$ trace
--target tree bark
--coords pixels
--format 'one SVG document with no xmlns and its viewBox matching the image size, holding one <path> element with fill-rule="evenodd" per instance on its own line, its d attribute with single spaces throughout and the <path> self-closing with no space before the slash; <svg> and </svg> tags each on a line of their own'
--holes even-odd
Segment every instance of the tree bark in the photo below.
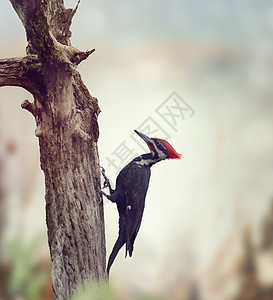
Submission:
<svg viewBox="0 0 273 300">
<path fill-rule="evenodd" d="M 31 104 L 27 99 L 23 102 L 22 107 L 32 113 L 36 121 L 35 135 L 39 138 L 41 168 L 44 172 L 45 178 L 46 221 L 48 230 L 48 242 L 50 250 L 52 265 L 52 281 L 55 294 L 57 299 L 68 299 L 76 289 L 88 283 L 101 281 L 106 278 L 105 267 L 105 243 L 103 205 L 100 193 L 100 172 L 97 145 L 97 141 L 99 134 L 97 118 L 100 111 L 97 99 L 91 96 L 83 82 L 76 68 L 78 64 L 89 56 L 95 50 L 83 52 L 72 47 L 70 41 L 70 24 L 78 6 L 74 9 L 65 9 L 63 0 L 10 0 L 25 28 L 28 43 L 26 56 L 21 58 L 0 59 L 0 86 L 20 86 L 32 93 L 34 100 Z"/>
</svg>

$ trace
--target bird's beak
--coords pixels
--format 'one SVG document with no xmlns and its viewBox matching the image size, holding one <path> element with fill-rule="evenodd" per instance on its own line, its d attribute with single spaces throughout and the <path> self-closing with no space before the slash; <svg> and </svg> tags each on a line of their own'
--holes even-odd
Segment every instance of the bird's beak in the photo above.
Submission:
<svg viewBox="0 0 273 300">
<path fill-rule="evenodd" d="M 145 142 L 149 145 L 150 142 L 151 144 L 151 139 L 149 137 L 142 133 L 136 130 L 134 130 Z"/>
</svg>

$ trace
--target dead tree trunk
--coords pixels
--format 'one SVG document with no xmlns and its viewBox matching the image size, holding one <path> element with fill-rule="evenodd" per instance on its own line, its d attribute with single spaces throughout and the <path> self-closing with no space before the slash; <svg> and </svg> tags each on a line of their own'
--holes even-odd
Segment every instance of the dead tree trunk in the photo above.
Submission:
<svg viewBox="0 0 273 300">
<path fill-rule="evenodd" d="M 76 69 L 77 65 L 90 55 L 92 51 L 82 52 L 72 47 L 70 41 L 70 26 L 77 7 L 73 10 L 65 9 L 63 0 L 10 0 L 25 28 L 28 43 L 26 56 L 21 58 L 0 59 L 0 86 L 21 86 L 33 94 L 34 102 L 24 101 L 22 107 L 32 113 L 35 118 L 37 127 L 35 133 L 39 139 L 41 168 L 44 172 L 45 176 L 46 196 L 46 220 L 48 231 L 48 242 L 50 250 L 52 265 L 52 282 L 57 299 L 67 299 L 78 288 L 89 282 L 97 282 L 105 279 L 105 248 L 104 221 L 102 199 L 99 192 L 100 188 L 100 173 L 97 146 L 98 132 L 97 117 L 100 111 L 98 106 L 97 99 L 91 96 Z"/>
</svg>

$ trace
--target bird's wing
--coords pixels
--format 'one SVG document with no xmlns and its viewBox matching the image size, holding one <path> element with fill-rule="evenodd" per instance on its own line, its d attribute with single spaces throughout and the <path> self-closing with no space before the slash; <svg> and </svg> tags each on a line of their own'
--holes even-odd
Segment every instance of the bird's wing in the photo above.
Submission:
<svg viewBox="0 0 273 300">
<path fill-rule="evenodd" d="M 125 187 L 126 209 L 126 256 L 128 251 L 130 256 L 132 255 L 134 242 L 139 230 L 141 222 L 145 204 L 145 199 L 149 183 L 150 175 L 150 168 L 146 167 L 141 168 L 137 165 L 131 169 L 127 172 L 133 172 L 126 177 L 128 178 L 125 182 Z"/>
</svg>

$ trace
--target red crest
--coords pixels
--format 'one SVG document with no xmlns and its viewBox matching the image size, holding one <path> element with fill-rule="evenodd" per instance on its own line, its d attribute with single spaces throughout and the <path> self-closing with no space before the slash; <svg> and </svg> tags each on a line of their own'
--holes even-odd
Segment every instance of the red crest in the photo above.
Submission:
<svg viewBox="0 0 273 300">
<path fill-rule="evenodd" d="M 167 159 L 180 159 L 182 158 L 182 154 L 177 153 L 176 151 L 166 140 L 160 139 L 163 143 L 168 153 Z"/>
</svg>

